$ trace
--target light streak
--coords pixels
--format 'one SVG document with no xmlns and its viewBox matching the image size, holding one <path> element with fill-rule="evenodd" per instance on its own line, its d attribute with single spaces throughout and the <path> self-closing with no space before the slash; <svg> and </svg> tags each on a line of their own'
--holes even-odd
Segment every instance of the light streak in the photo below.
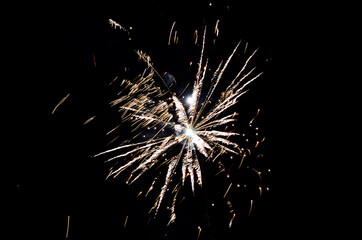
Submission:
<svg viewBox="0 0 362 240">
<path fill-rule="evenodd" d="M 198 227 L 198 235 L 197 239 L 199 239 L 202 229 L 199 225 Z"/>
<path fill-rule="evenodd" d="M 234 212 L 233 215 L 229 223 L 229 228 L 231 228 L 233 221 L 236 215 Z"/>
<path fill-rule="evenodd" d="M 231 182 L 225 193 L 223 197 L 224 198 L 225 198 L 229 191 L 232 185 L 232 184 Z"/>
<path fill-rule="evenodd" d="M 246 155 L 246 153 L 243 153 L 242 156 L 242 158 L 238 167 L 240 169 L 243 163 L 244 159 Z"/>
<path fill-rule="evenodd" d="M 125 230 L 128 220 L 128 214 L 125 219 L 124 226 L 123 226 Z"/>
<path fill-rule="evenodd" d="M 198 39 L 198 32 L 195 28 L 194 35 L 194 41 L 195 39 L 194 43 L 196 46 Z"/>
<path fill-rule="evenodd" d="M 68 238 L 69 234 L 69 229 L 70 219 L 70 215 L 68 215 L 67 220 L 67 227 L 66 234 L 66 238 Z"/>
<path fill-rule="evenodd" d="M 85 125 L 92 121 L 96 116 L 93 116 L 91 117 L 84 122 L 83 125 Z"/>
<path fill-rule="evenodd" d="M 173 29 L 176 23 L 176 21 L 174 21 L 170 30 L 168 42 L 168 44 L 169 46 L 171 42 L 171 38 L 173 30 Z M 176 34 L 175 35 L 176 37 Z M 174 40 L 175 42 L 175 39 Z"/>
<path fill-rule="evenodd" d="M 248 216 L 252 215 L 251 214 L 252 209 L 253 205 L 253 200 L 250 200 L 250 206 Z"/>
<path fill-rule="evenodd" d="M 250 126 L 257 117 L 259 115 L 260 109 L 258 109 L 256 115 L 250 120 L 249 124 Z"/>
<path fill-rule="evenodd" d="M 60 105 L 64 103 L 64 102 L 70 95 L 70 93 L 69 93 L 64 97 L 60 100 L 60 101 L 55 107 L 52 112 L 53 115 L 57 109 Z"/>
<path fill-rule="evenodd" d="M 117 76 L 108 84 L 111 85 L 118 79 L 118 76 Z"/>
<path fill-rule="evenodd" d="M 218 25 L 220 20 L 217 20 L 216 23 L 215 27 L 214 32 L 218 38 L 219 32 L 219 30 Z"/>
<path fill-rule="evenodd" d="M 137 199 L 142 193 L 142 191 L 140 191 L 136 197 Z"/>
<path fill-rule="evenodd" d="M 126 32 L 130 31 L 129 30 L 122 26 L 118 23 L 115 21 L 111 19 L 109 19 L 109 23 L 111 26 L 112 27 L 115 29 L 117 29 L 118 26 L 119 30 L 121 30 Z M 132 29 L 132 27 L 129 28 Z"/>
<path fill-rule="evenodd" d="M 261 198 L 262 194 L 262 187 L 260 185 L 259 190 L 259 195 Z"/>
</svg>

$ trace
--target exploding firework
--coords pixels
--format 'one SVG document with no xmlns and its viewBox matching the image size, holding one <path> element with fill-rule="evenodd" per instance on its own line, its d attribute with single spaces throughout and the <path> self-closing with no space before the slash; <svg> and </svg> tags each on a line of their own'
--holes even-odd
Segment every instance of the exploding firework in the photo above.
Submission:
<svg viewBox="0 0 362 240">
<path fill-rule="evenodd" d="M 110 162 L 121 159 L 121 164 L 117 163 L 110 170 L 108 177 L 115 177 L 125 170 L 131 168 L 127 183 L 132 184 L 146 172 L 165 164 L 167 169 L 164 174 L 163 183 L 155 203 L 151 209 L 157 214 L 162 204 L 166 193 L 170 188 L 171 181 L 173 183 L 171 211 L 169 223 L 174 222 L 176 218 L 175 207 L 178 194 L 181 187 L 185 185 L 186 180 L 189 176 L 192 191 L 194 195 L 196 185 L 203 186 L 203 171 L 201 162 L 209 162 L 221 165 L 220 156 L 227 154 L 241 158 L 239 169 L 247 152 L 238 142 L 232 140 L 233 137 L 240 136 L 239 132 L 228 130 L 227 125 L 236 121 L 237 112 L 231 111 L 231 107 L 238 103 L 240 97 L 248 91 L 247 86 L 261 75 L 261 72 L 256 73 L 256 67 L 248 67 L 249 63 L 258 50 L 253 51 L 233 78 L 231 78 L 226 88 L 220 90 L 220 82 L 224 75 L 232 59 L 242 43 L 238 42 L 229 55 L 217 65 L 216 70 L 211 73 L 208 67 L 209 60 L 206 56 L 205 44 L 207 37 L 207 27 L 204 27 L 199 50 L 199 57 L 195 72 L 191 95 L 183 96 L 184 91 L 179 94 L 172 90 L 177 84 L 172 75 L 165 74 L 161 75 L 148 54 L 140 50 L 135 51 L 141 61 L 146 64 L 144 71 L 132 80 L 124 79 L 121 84 L 122 88 L 117 97 L 110 104 L 118 109 L 121 115 L 121 124 L 127 122 L 131 123 L 133 136 L 118 146 L 99 153 L 94 156 L 107 155 L 112 155 L 105 161 Z M 156 181 L 162 179 L 157 174 L 146 195 L 152 190 Z M 111 19 L 110 25 L 123 29 L 123 27 Z M 218 20 L 215 27 L 215 35 L 219 35 Z M 174 22 L 170 32 L 168 45 L 170 45 Z M 197 31 L 195 31 L 195 44 L 199 38 Z M 230 184 L 224 194 L 224 199 L 232 185 Z M 229 228 L 235 217 L 235 212 L 229 222 Z M 175 32 L 174 43 L 179 42 Z M 253 202 L 251 199 L 250 210 Z"/>
</svg>

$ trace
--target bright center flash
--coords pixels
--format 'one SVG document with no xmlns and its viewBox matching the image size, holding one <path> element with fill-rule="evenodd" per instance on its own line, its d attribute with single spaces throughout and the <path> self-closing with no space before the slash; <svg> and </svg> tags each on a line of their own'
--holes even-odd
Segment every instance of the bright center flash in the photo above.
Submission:
<svg viewBox="0 0 362 240">
<path fill-rule="evenodd" d="M 192 101 L 192 97 L 190 96 L 186 98 L 186 103 L 189 105 L 191 105 Z"/>
<path fill-rule="evenodd" d="M 193 129 L 191 128 L 187 128 L 185 131 L 185 135 L 190 138 L 191 137 L 195 134 Z"/>
</svg>

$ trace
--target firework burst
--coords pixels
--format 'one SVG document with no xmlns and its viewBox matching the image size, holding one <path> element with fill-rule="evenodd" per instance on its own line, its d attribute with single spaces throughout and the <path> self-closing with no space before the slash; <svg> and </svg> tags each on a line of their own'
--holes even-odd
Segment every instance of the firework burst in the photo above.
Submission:
<svg viewBox="0 0 362 240">
<path fill-rule="evenodd" d="M 239 132 L 227 131 L 226 124 L 236 121 L 237 112 L 228 112 L 247 91 L 246 87 L 263 73 L 255 73 L 255 67 L 249 69 L 248 64 L 257 51 L 256 49 L 246 60 L 241 68 L 223 91 L 215 91 L 231 61 L 240 45 L 239 41 L 228 57 L 219 63 L 215 71 L 210 74 L 208 66 L 209 59 L 205 57 L 206 26 L 203 31 L 200 47 L 199 58 L 191 95 L 186 98 L 171 91 L 173 83 L 168 85 L 156 69 L 149 55 L 140 50 L 135 51 L 139 58 L 147 65 L 142 73 L 132 80 L 124 79 L 121 84 L 122 89 L 119 93 L 117 98 L 110 102 L 111 106 L 117 107 L 121 115 L 122 122 L 130 122 L 134 136 L 126 142 L 118 146 L 96 154 L 98 156 L 112 153 L 112 157 L 107 158 L 107 162 L 122 158 L 123 163 L 111 169 L 108 176 L 116 177 L 127 168 L 132 168 L 127 183 L 132 184 L 147 171 L 161 165 L 167 165 L 164 181 L 159 194 L 152 209 L 157 214 L 171 182 L 179 180 L 172 191 L 174 195 L 171 207 L 171 215 L 169 223 L 175 221 L 175 205 L 178 192 L 189 176 L 193 195 L 196 185 L 203 186 L 203 176 L 200 161 L 207 161 L 214 162 L 222 155 L 227 153 L 239 156 L 246 156 L 238 143 L 231 140 L 233 136 L 241 135 Z M 154 183 L 159 177 L 156 177 L 147 193 L 153 189 Z M 214 101 L 210 100 L 215 97 L 215 92 L 218 92 L 218 99 Z M 158 129 L 156 133 L 150 133 L 149 129 Z M 176 169 L 180 169 L 181 174 L 176 174 Z M 208 87 L 203 86 L 206 81 Z M 112 20 L 112 25 L 117 24 Z M 138 141 L 141 135 L 142 141 Z M 234 214 L 230 224 L 234 218 Z"/>
</svg>

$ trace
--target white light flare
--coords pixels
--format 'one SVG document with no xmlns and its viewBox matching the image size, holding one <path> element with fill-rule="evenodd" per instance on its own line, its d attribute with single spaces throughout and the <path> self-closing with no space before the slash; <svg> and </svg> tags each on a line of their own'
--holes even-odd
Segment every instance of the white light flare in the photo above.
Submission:
<svg viewBox="0 0 362 240">
<path fill-rule="evenodd" d="M 189 106 L 190 105 L 193 103 L 193 99 L 192 96 L 190 96 L 186 98 L 186 102 Z"/>
<path fill-rule="evenodd" d="M 193 138 L 195 135 L 195 131 L 191 128 L 186 128 L 185 131 L 185 136 L 189 138 Z"/>
</svg>

